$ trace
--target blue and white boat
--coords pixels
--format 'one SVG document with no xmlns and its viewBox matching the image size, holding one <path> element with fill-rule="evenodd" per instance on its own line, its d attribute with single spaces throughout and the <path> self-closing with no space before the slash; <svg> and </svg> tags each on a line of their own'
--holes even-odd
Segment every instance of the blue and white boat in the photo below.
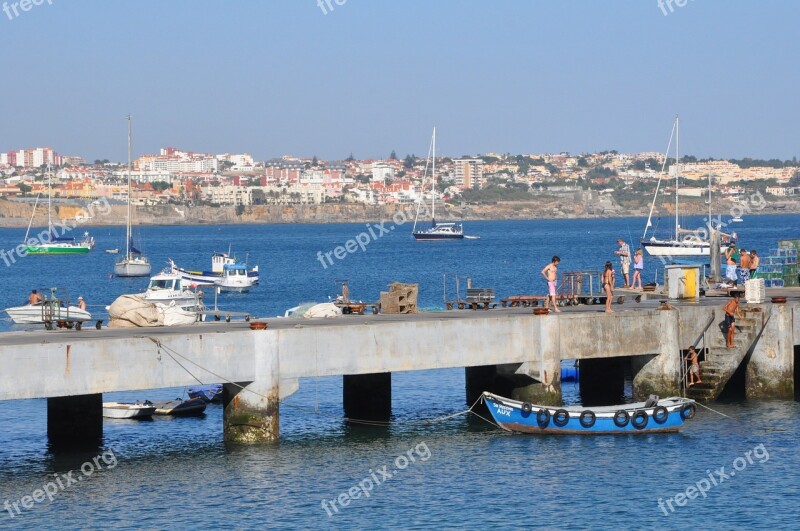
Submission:
<svg viewBox="0 0 800 531">
<path fill-rule="evenodd" d="M 533 434 L 575 434 L 586 435 L 654 433 L 677 432 L 684 421 L 693 418 L 696 412 L 696 405 L 694 400 L 678 397 L 660 399 L 652 395 L 648 401 L 621 405 L 586 408 L 581 406 L 558 407 L 542 406 L 506 398 L 484 391 L 483 398 L 493 418 L 501 428 L 511 432 Z"/>
<path fill-rule="evenodd" d="M 191 399 L 199 398 L 208 403 L 222 403 L 222 384 L 212 384 L 214 385 L 209 385 L 190 388 L 187 390 L 187 394 Z"/>
<path fill-rule="evenodd" d="M 238 261 L 228 253 L 220 252 L 215 252 L 212 256 L 212 267 L 211 271 L 199 270 L 192 270 L 179 267 L 175 262 L 170 259 L 169 262 L 171 272 L 179 275 L 185 280 L 200 285 L 214 285 L 223 279 L 226 265 L 239 265 Z M 251 280 L 253 286 L 259 284 L 259 267 L 256 265 L 251 268 L 246 270 L 247 277 Z"/>
</svg>

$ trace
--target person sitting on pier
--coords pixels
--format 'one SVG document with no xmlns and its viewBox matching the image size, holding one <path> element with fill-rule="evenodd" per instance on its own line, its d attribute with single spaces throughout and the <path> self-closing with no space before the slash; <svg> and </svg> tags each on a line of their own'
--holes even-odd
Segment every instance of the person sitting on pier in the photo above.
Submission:
<svg viewBox="0 0 800 531">
<path fill-rule="evenodd" d="M 87 307 L 86 303 L 83 297 L 81 296 L 79 296 L 77 300 L 78 300 L 78 308 L 85 311 Z"/>
<path fill-rule="evenodd" d="M 737 317 L 742 318 L 742 313 L 739 304 L 740 293 L 734 290 L 731 294 L 731 299 L 723 308 L 725 315 L 725 324 L 727 328 L 726 337 L 726 348 L 730 349 L 735 347 L 734 339 L 735 335 L 735 322 Z"/>
<path fill-rule="evenodd" d="M 33 289 L 28 299 L 28 303 L 31 305 L 37 305 L 42 304 L 43 300 L 42 296 L 38 293 L 36 289 Z"/>
<path fill-rule="evenodd" d="M 541 274 L 546 279 L 548 288 L 548 294 L 545 300 L 545 308 L 548 308 L 551 300 L 552 302 L 554 312 L 560 313 L 557 304 L 556 298 L 557 276 L 557 269 L 561 259 L 557 256 L 553 256 L 551 263 L 541 270 Z"/>
<path fill-rule="evenodd" d="M 702 380 L 700 378 L 700 368 L 698 358 L 698 354 L 694 346 L 689 346 L 689 353 L 684 358 L 684 360 L 689 361 L 690 365 L 689 369 L 687 373 L 687 377 L 688 381 L 687 386 L 691 387 L 697 383 L 702 383 Z M 695 375 L 697 379 L 697 382 L 695 382 Z"/>
</svg>

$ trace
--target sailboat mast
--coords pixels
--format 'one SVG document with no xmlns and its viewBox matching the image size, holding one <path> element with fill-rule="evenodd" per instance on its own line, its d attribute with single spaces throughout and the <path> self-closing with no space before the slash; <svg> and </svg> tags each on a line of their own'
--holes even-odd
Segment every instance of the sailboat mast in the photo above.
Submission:
<svg viewBox="0 0 800 531">
<path fill-rule="evenodd" d="M 131 257 L 131 251 L 130 247 L 131 243 L 131 220 L 132 216 L 131 201 L 131 194 L 132 190 L 131 179 L 131 116 L 129 113 L 128 118 L 128 151 L 127 180 L 128 194 L 127 217 L 126 240 L 126 256 L 129 260 Z"/>
<path fill-rule="evenodd" d="M 436 129 L 435 126 L 433 130 L 432 149 L 432 222 L 435 226 L 435 205 L 436 183 L 435 163 L 436 153 Z"/>
<path fill-rule="evenodd" d="M 51 172 L 50 165 L 48 162 L 48 223 L 48 229 L 51 239 L 52 237 L 52 223 L 51 208 L 52 200 L 51 195 L 52 197 L 51 190 Z"/>
<path fill-rule="evenodd" d="M 680 162 L 679 153 L 679 117 L 676 115 L 676 173 L 675 200 L 675 239 L 680 241 L 679 226 L 679 185 L 680 167 L 679 160 Z"/>
</svg>

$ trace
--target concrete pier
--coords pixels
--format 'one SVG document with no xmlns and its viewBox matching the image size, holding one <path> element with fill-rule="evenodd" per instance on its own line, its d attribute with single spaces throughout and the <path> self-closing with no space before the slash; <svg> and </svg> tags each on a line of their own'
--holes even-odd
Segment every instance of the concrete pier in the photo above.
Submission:
<svg viewBox="0 0 800 531">
<path fill-rule="evenodd" d="M 391 412 L 391 376 L 392 372 L 455 368 L 465 369 L 467 403 L 471 405 L 486 390 L 534 403 L 556 405 L 561 403 L 560 360 L 595 360 L 583 363 L 582 386 L 617 388 L 621 372 L 631 370 L 635 399 L 681 394 L 681 352 L 700 338 L 721 340 L 715 326 L 726 298 L 715 298 L 689 304 L 673 303 L 674 309 L 661 310 L 655 300 L 614 306 L 616 313 L 607 314 L 592 307 L 571 307 L 556 315 L 534 316 L 528 307 L 479 311 L 430 312 L 410 315 L 356 315 L 320 320 L 271 319 L 267 330 L 250 330 L 247 323 L 211 323 L 182 327 L 142 329 L 65 330 L 0 334 L 0 399 L 53 398 L 48 429 L 54 441 L 67 440 L 66 419 L 88 416 L 86 433 L 95 436 L 102 425 L 96 414 L 102 393 L 224 383 L 224 432 L 227 441 L 243 443 L 266 443 L 279 437 L 280 401 L 298 390 L 302 378 L 344 376 L 343 400 L 346 417 L 387 419 Z M 736 337 L 752 355 L 732 360 L 748 366 L 749 397 L 786 397 L 793 392 L 794 346 L 800 344 L 800 314 L 797 301 L 782 305 L 749 305 L 748 318 L 742 322 L 751 330 Z M 721 389 L 728 382 L 718 371 L 716 385 Z"/>
<path fill-rule="evenodd" d="M 391 373 L 382 373 L 378 374 L 352 375 L 343 375 L 343 405 L 345 417 L 355 419 L 385 421 L 391 417 L 391 399 L 392 395 L 391 384 Z"/>
</svg>

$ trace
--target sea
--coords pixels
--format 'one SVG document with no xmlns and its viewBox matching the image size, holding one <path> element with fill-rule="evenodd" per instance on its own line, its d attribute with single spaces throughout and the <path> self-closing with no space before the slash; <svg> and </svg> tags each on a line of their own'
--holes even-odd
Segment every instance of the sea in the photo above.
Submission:
<svg viewBox="0 0 800 531">
<path fill-rule="evenodd" d="M 607 437 L 512 435 L 466 411 L 464 370 L 439 370 L 392 374 L 392 420 L 386 427 L 344 423 L 341 378 L 303 379 L 299 391 L 280 404 L 280 441 L 260 446 L 230 445 L 223 441 L 221 406 L 210 405 L 204 417 L 145 421 L 105 420 L 102 447 L 79 453 L 52 451 L 46 437 L 46 400 L 0 401 L 0 529 L 183 529 L 200 528 L 261 529 L 409 529 L 494 529 L 795 528 L 800 515 L 799 449 L 800 404 L 796 401 L 726 399 L 701 409 L 679 434 Z M 137 240 L 158 271 L 171 259 L 184 268 L 209 269 L 213 251 L 230 252 L 261 271 L 261 284 L 247 294 L 219 294 L 216 303 L 221 309 L 272 318 L 301 303 L 329 301 L 347 280 L 351 299 L 373 303 L 393 281 L 419 283 L 419 307 L 428 311 L 442 311 L 444 301 L 456 298 L 456 277 L 463 297 L 468 278 L 474 287 L 494 288 L 498 297 L 545 292 L 540 270 L 557 254 L 561 259 L 560 272 L 600 270 L 607 259 L 615 263 L 618 237 L 638 248 L 646 220 L 635 218 L 577 220 L 466 221 L 464 233 L 481 238 L 454 242 L 414 242 L 410 223 L 158 226 L 136 229 Z M 73 301 L 80 294 L 99 317 L 118 295 L 144 291 L 148 279 L 113 278 L 114 256 L 102 251 L 124 247 L 124 227 L 87 227 L 97 247 L 87 256 L 20 256 L 8 253 L 21 242 L 25 229 L 0 229 L 0 308 L 23 304 L 31 289 L 66 288 Z M 741 246 L 766 255 L 779 239 L 800 238 L 800 215 L 758 215 L 735 224 Z M 185 388 L 106 393 L 104 400 L 161 400 L 184 396 Z M 661 281 L 661 263 L 647 258 L 644 282 Z M 564 402 L 581 403 L 579 386 L 563 383 Z M 4 318 L 0 331 L 21 330 Z M 702 218 L 688 219 L 683 227 L 703 226 Z M 206 304 L 214 305 L 214 292 L 205 294 Z"/>
</svg>

